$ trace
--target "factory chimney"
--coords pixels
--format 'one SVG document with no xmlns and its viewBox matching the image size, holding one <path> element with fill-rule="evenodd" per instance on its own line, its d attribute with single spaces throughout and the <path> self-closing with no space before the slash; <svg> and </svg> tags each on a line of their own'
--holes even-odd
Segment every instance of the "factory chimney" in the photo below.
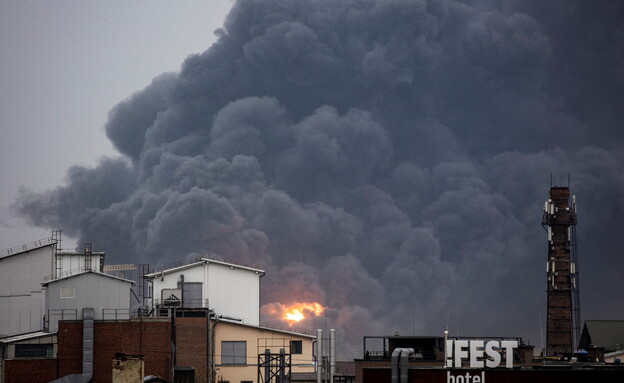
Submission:
<svg viewBox="0 0 624 383">
<path fill-rule="evenodd" d="M 564 357 L 568 354 L 575 352 L 580 326 L 580 309 L 578 289 L 578 274 L 576 264 L 576 225 L 577 221 L 575 196 L 570 199 L 569 187 L 554 187 L 550 188 L 550 198 L 545 202 L 542 223 L 548 234 L 548 257 L 546 265 L 547 277 L 547 334 L 545 356 L 552 357 Z"/>
</svg>

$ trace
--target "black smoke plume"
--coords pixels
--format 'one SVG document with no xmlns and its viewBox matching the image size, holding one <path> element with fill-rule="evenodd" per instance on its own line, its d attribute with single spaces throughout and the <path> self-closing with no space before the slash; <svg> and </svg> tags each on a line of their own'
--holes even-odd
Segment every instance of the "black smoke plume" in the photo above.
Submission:
<svg viewBox="0 0 624 383">
<path fill-rule="evenodd" d="M 112 109 L 105 130 L 121 156 L 104 160 L 94 168 L 70 168 L 66 185 L 43 193 L 24 192 L 14 205 L 34 226 L 63 228 L 66 234 L 107 251 L 108 262 L 164 264 L 211 251 L 226 260 L 264 268 L 262 304 L 317 301 L 327 307 L 324 317 L 304 322 L 294 329 L 309 330 L 325 324 L 338 328 L 340 354 L 359 357 L 362 335 L 399 334 L 440 335 L 448 324 L 452 336 L 522 336 L 540 349 L 539 317 L 545 318 L 546 235 L 540 226 L 543 201 L 548 198 L 551 173 L 554 185 L 567 186 L 569 176 L 579 204 L 579 251 L 584 319 L 623 319 L 624 303 L 614 287 L 622 284 L 624 238 L 621 223 L 624 212 L 624 3 L 615 1 L 343 0 L 240 0 L 235 3 L 214 45 L 201 54 L 186 58 L 179 73 L 165 74 Z M 265 323 L 274 324 L 279 318 L 264 316 Z"/>
</svg>

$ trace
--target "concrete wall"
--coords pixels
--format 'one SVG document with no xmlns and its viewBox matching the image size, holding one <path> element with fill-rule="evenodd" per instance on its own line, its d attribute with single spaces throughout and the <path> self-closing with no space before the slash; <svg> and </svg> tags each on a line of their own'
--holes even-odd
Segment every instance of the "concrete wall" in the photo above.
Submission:
<svg viewBox="0 0 624 383">
<path fill-rule="evenodd" d="M 262 271 L 214 262 L 206 261 L 193 266 L 167 272 L 162 276 L 152 278 L 154 299 L 159 303 L 162 289 L 176 289 L 183 274 L 185 282 L 201 282 L 203 290 L 203 307 L 208 307 L 214 310 L 219 315 L 240 319 L 245 323 L 259 325 L 260 278 Z"/>
<path fill-rule="evenodd" d="M 54 248 L 54 244 L 48 245 L 6 257 L 0 258 L 0 336 L 8 336 L 37 331 L 43 329 L 44 303 L 44 296 L 41 284 L 44 278 L 52 274 Z"/>
<path fill-rule="evenodd" d="M 95 320 L 110 319 L 129 319 L 130 315 L 131 291 L 131 282 L 118 279 L 94 272 L 89 272 L 50 282 L 46 285 L 45 298 L 45 305 L 48 321 L 48 331 L 56 331 L 59 318 L 59 310 L 76 310 L 76 319 L 81 319 L 82 309 L 86 307 L 91 307 L 95 309 Z"/>
</svg>

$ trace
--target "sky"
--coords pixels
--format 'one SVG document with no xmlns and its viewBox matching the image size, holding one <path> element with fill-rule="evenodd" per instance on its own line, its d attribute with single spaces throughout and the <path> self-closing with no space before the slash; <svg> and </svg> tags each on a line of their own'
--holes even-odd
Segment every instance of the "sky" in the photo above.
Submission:
<svg viewBox="0 0 624 383">
<path fill-rule="evenodd" d="M 75 165 L 93 166 L 102 157 L 117 154 L 103 129 L 108 113 L 114 105 L 144 87 L 158 74 L 179 70 L 182 62 L 188 55 L 203 51 L 216 41 L 214 31 L 222 26 L 224 19 L 232 4 L 232 0 L 188 1 L 176 2 L 160 0 L 148 1 L 58 1 L 9 0 L 0 2 L 0 88 L 4 90 L 0 96 L 0 161 L 5 165 L 0 168 L 0 176 L 3 186 L 0 190 L 0 248 L 9 248 L 51 236 L 50 229 L 34 227 L 9 210 L 21 188 L 42 191 L 63 183 L 69 167 Z M 66 246 L 75 246 L 77 240 L 66 236 Z"/>
<path fill-rule="evenodd" d="M 570 186 L 577 199 L 582 319 L 622 319 L 624 304 L 617 290 L 624 267 L 620 219 L 624 214 L 624 6 L 621 2 L 444 0 L 243 0 L 219 3 L 218 12 L 196 5 L 151 2 L 94 6 L 63 2 L 67 9 L 40 10 L 34 3 L 3 3 L 2 51 L 10 70 L 2 71 L 2 106 L 3 166 L 3 240 L 10 247 L 60 227 L 68 238 L 106 252 L 108 262 L 162 265 L 211 253 L 227 261 L 263 268 L 261 321 L 269 325 L 286 325 L 276 314 L 284 303 L 318 302 L 326 307 L 323 317 L 309 318 L 292 329 L 309 331 L 327 324 L 336 328 L 341 356 L 358 356 L 364 334 L 440 335 L 447 326 L 452 336 L 520 336 L 540 350 L 545 324 L 547 235 L 539 223 L 550 185 Z"/>
</svg>

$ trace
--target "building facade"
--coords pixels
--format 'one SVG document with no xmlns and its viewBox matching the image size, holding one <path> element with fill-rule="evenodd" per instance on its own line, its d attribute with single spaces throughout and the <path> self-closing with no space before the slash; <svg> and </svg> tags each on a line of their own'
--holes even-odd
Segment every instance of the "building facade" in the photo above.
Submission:
<svg viewBox="0 0 624 383">
<path fill-rule="evenodd" d="M 92 271 L 86 271 L 52 280 L 42 284 L 45 290 L 45 317 L 44 330 L 55 333 L 59 320 L 80 320 L 84 308 L 94 308 L 95 320 L 112 319 L 129 319 L 131 315 L 131 289 L 134 282 L 110 275 Z"/>
<path fill-rule="evenodd" d="M 244 323 L 252 325 L 259 325 L 260 301 L 260 279 L 264 274 L 263 270 L 214 260 L 206 258 L 202 258 L 196 262 L 146 275 L 150 293 L 146 303 L 147 309 L 151 315 L 166 315 L 171 309 L 179 307 L 194 308 L 210 308 L 219 315 L 239 320 Z"/>
<path fill-rule="evenodd" d="M 45 301 L 42 283 L 88 270 L 96 270 L 100 271 L 103 264 L 104 253 L 92 253 L 88 244 L 84 253 L 62 252 L 57 248 L 59 241 L 54 237 L 37 241 L 0 252 L 0 337 L 9 336 L 38 331 L 44 329 Z"/>
</svg>

